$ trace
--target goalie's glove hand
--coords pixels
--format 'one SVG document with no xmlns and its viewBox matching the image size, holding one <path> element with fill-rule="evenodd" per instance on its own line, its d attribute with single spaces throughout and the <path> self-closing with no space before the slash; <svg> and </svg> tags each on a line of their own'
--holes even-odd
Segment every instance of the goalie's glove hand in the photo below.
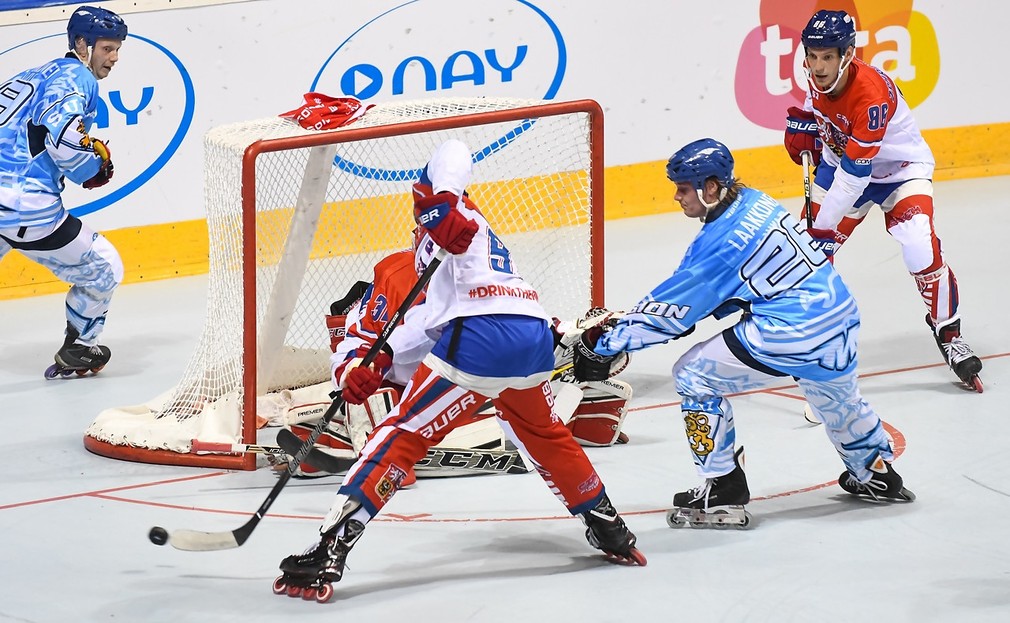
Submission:
<svg viewBox="0 0 1010 623">
<path fill-rule="evenodd" d="M 573 358 L 573 368 L 575 379 L 579 382 L 601 381 L 609 378 L 612 363 L 618 355 L 602 355 L 595 352 L 595 348 L 604 331 L 603 327 L 595 326 L 584 331 L 575 346 Z"/>
<path fill-rule="evenodd" d="M 812 228 L 808 228 L 807 232 L 813 239 L 812 247 L 816 250 L 821 250 L 830 258 L 835 252 L 837 248 L 836 234 L 832 230 Z"/>
<path fill-rule="evenodd" d="M 364 403 L 369 397 L 379 389 L 385 375 L 392 365 L 392 356 L 387 350 L 381 350 L 370 366 L 361 366 L 360 361 L 349 363 L 342 381 L 342 394 L 344 401 L 350 404 L 357 405 Z"/>
<path fill-rule="evenodd" d="M 788 109 L 784 139 L 784 144 L 790 156 L 795 163 L 802 165 L 802 154 L 805 150 L 811 154 L 812 165 L 816 166 L 819 162 L 822 144 L 819 138 L 816 120 L 813 113 L 794 106 Z"/>
<path fill-rule="evenodd" d="M 451 254 L 460 254 L 466 251 L 479 228 L 477 223 L 465 217 L 455 206 L 459 203 L 460 197 L 447 191 L 425 197 L 415 187 L 414 219 L 417 224 L 427 230 L 434 242 Z"/>
<path fill-rule="evenodd" d="M 114 172 L 114 167 L 111 158 L 111 153 L 106 143 L 97 139 L 92 139 L 92 148 L 96 154 L 102 159 L 102 163 L 99 168 L 97 173 L 91 178 L 82 183 L 84 189 L 93 189 L 103 186 L 109 182 L 113 176 Z"/>
</svg>

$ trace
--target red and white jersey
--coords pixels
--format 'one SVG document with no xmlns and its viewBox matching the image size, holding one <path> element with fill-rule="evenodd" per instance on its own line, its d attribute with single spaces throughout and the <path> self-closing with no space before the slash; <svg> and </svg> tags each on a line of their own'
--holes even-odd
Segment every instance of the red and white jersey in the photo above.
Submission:
<svg viewBox="0 0 1010 623">
<path fill-rule="evenodd" d="M 931 150 L 923 138 L 907 104 L 892 79 L 881 70 L 855 58 L 848 68 L 848 79 L 840 93 L 829 95 L 809 91 L 804 107 L 815 114 L 822 143 L 822 163 L 836 169 L 835 180 L 825 198 L 815 224 L 817 228 L 833 229 L 870 183 L 891 183 L 921 178 L 931 179 L 935 163 Z"/>
<path fill-rule="evenodd" d="M 374 278 L 361 303 L 348 313 L 345 325 L 347 334 L 331 357 L 331 372 L 335 370 L 347 360 L 364 356 L 417 281 L 417 274 L 414 269 L 414 253 L 408 249 L 391 254 L 379 261 L 373 268 Z M 405 322 L 391 333 L 388 343 L 394 354 L 393 366 L 386 378 L 396 384 L 405 385 L 422 359 L 431 349 L 433 342 L 422 330 L 423 322 L 409 321 L 414 314 L 423 316 L 425 295 L 423 291 L 405 317 Z"/>
<path fill-rule="evenodd" d="M 508 314 L 542 318 L 549 322 L 550 318 L 541 305 L 537 291 L 521 277 L 509 250 L 492 230 L 488 222 L 470 198 L 464 195 L 456 207 L 465 217 L 476 222 L 479 228 L 466 252 L 458 255 L 449 255 L 436 270 L 428 286 L 427 293 L 425 327 L 431 335 L 437 336 L 444 325 L 454 318 L 498 314 Z M 427 238 L 416 250 L 416 260 L 419 273 L 429 263 L 436 249 L 434 242 Z"/>
</svg>

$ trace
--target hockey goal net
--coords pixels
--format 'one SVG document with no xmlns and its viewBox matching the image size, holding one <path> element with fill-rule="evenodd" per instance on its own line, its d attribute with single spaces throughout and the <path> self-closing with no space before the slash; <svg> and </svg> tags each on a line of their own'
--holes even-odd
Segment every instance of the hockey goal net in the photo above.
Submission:
<svg viewBox="0 0 1010 623">
<path fill-rule="evenodd" d="M 475 166 L 469 193 L 508 246 L 521 274 L 538 290 L 548 314 L 571 319 L 602 303 L 603 155 L 603 114 L 596 101 L 555 102 L 476 98 L 427 100 L 376 105 L 354 122 L 335 131 L 310 131 L 279 117 L 217 127 L 205 136 L 205 199 L 210 245 L 207 314 L 202 335 L 178 385 L 144 405 L 111 408 L 101 412 L 85 433 L 85 447 L 100 455 L 143 462 L 253 470 L 257 462 L 252 454 L 212 454 L 192 452 L 192 441 L 256 444 L 258 426 L 269 420 L 276 425 L 297 388 L 319 387 L 320 413 L 328 400 L 329 336 L 323 321 L 331 302 L 340 299 L 357 280 L 371 281 L 373 265 L 388 253 L 411 246 L 413 224 L 410 188 L 435 148 L 448 138 L 460 138 L 472 149 Z"/>
</svg>

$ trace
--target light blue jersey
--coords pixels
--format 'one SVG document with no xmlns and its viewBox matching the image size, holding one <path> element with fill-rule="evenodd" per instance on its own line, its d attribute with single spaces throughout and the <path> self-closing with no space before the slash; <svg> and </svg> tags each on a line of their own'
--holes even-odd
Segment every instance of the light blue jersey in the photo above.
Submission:
<svg viewBox="0 0 1010 623">
<path fill-rule="evenodd" d="M 759 363 L 781 373 L 815 381 L 833 379 L 852 372 L 856 364 L 856 337 L 860 319 L 855 301 L 823 252 L 812 249 L 812 240 L 794 216 L 770 196 L 751 188 L 742 188 L 739 197 L 716 218 L 704 224 L 675 273 L 649 293 L 612 330 L 602 336 L 596 350 L 602 354 L 632 351 L 676 338 L 710 315 L 721 318 L 742 308 L 746 313 L 733 329 L 740 345 Z"/>
<path fill-rule="evenodd" d="M 80 60 L 69 55 L 19 74 L 0 85 L 0 228 L 32 227 L 52 223 L 64 216 L 60 194 L 64 187 L 64 176 L 79 184 L 91 178 L 98 172 L 103 160 L 93 151 L 88 133 L 95 119 L 98 88 L 97 79 Z"/>
</svg>

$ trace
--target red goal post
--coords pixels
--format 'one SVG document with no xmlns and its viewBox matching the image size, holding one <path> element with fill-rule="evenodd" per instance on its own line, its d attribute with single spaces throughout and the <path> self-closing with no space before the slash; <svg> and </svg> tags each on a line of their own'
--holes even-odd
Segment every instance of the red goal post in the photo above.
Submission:
<svg viewBox="0 0 1010 623">
<path fill-rule="evenodd" d="M 373 264 L 389 253 L 409 246 L 413 227 L 410 189 L 435 147 L 448 138 L 461 138 L 473 151 L 474 175 L 468 192 L 508 246 L 519 271 L 538 291 L 547 312 L 560 318 L 574 318 L 603 302 L 603 112 L 594 100 L 558 102 L 484 98 L 458 98 L 379 104 L 347 127 L 322 132 L 305 130 L 285 119 L 273 118 L 215 127 L 205 137 L 205 192 L 210 258 L 206 323 L 192 358 L 177 385 L 146 404 L 105 409 L 89 427 L 83 440 L 87 449 L 103 456 L 140 462 L 253 470 L 258 462 L 253 454 L 194 453 L 191 440 L 225 444 L 255 444 L 260 425 L 280 425 L 329 402 L 329 340 L 323 319 L 330 302 L 341 298 L 356 280 L 371 280 Z"/>
</svg>

